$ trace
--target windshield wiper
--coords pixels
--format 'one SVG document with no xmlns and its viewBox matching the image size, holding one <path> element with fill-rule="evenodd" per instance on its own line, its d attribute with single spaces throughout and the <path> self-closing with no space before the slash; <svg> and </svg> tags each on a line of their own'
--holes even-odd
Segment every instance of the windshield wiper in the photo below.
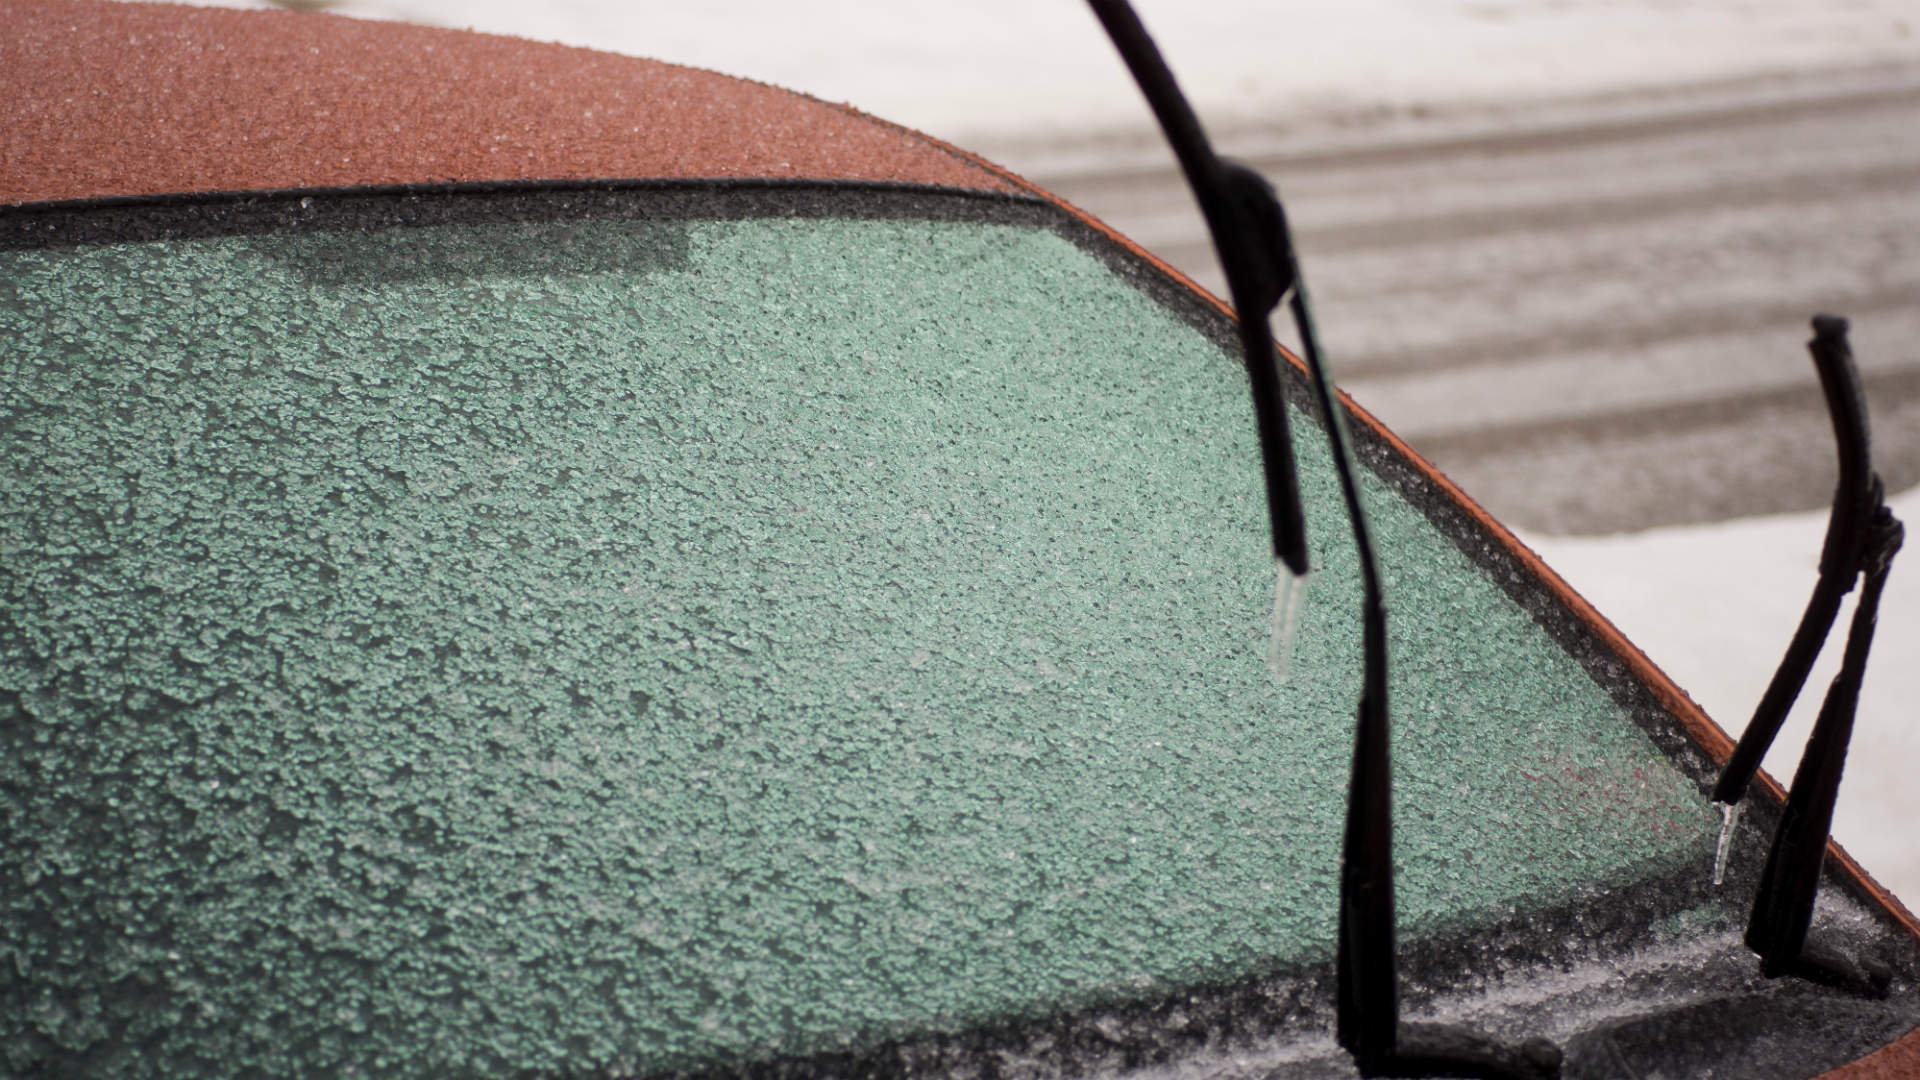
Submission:
<svg viewBox="0 0 1920 1080">
<path fill-rule="evenodd" d="M 1170 71 L 1130 5 L 1092 0 L 1093 8 L 1135 78 L 1161 126 L 1199 203 L 1227 278 L 1251 389 L 1262 455 L 1274 556 L 1297 579 L 1306 577 L 1309 567 L 1304 521 L 1277 351 L 1267 319 L 1296 280 L 1290 252 L 1284 256 L 1285 221 L 1270 188 L 1252 169 L 1218 158 Z"/>
<path fill-rule="evenodd" d="M 1267 322 L 1268 315 L 1287 294 L 1316 401 L 1325 421 L 1332 458 L 1356 547 L 1363 587 L 1363 677 L 1343 851 L 1336 969 L 1337 1037 L 1365 1076 L 1450 1076 L 1533 1079 L 1558 1076 L 1562 1053 L 1552 1043 L 1538 1038 L 1514 1047 L 1462 1028 L 1432 1024 L 1402 1024 L 1399 1019 L 1395 916 L 1386 614 L 1370 531 L 1355 477 L 1345 416 L 1324 360 L 1282 206 L 1272 187 L 1251 168 L 1217 159 L 1152 40 L 1126 0 L 1089 0 L 1162 124 L 1205 213 L 1230 284 L 1250 372 L 1255 372 L 1255 406 L 1268 401 L 1277 419 L 1262 418 L 1261 434 L 1273 491 L 1273 464 L 1283 451 L 1288 491 L 1304 569 L 1304 538 L 1290 443 L 1277 446 L 1268 439 L 1287 436 L 1277 354 Z M 1281 550 L 1280 510 L 1274 509 L 1276 551 Z"/>
<path fill-rule="evenodd" d="M 1815 337 L 1807 344 L 1818 373 L 1837 442 L 1839 474 L 1815 588 L 1782 660 L 1721 773 L 1711 799 L 1729 808 L 1740 803 L 1800 692 L 1838 614 L 1843 599 L 1865 568 L 1872 521 L 1884 508 L 1880 481 L 1871 468 L 1866 411 L 1848 340 L 1846 319 L 1824 314 L 1811 320 Z"/>
<path fill-rule="evenodd" d="M 1730 805 L 1744 793 L 1830 629 L 1841 598 L 1861 578 L 1861 591 L 1848 631 L 1841 669 L 1830 686 L 1797 769 L 1765 863 L 1745 937 L 1769 977 L 1792 975 L 1874 996 L 1884 996 L 1892 973 L 1884 964 L 1870 960 L 1860 964 L 1807 939 L 1879 605 L 1891 563 L 1904 539 L 1904 527 L 1885 505 L 1882 482 L 1870 467 L 1866 413 L 1843 319 L 1824 315 L 1813 319 L 1815 338 L 1809 345 L 1821 378 L 1840 449 L 1840 478 L 1815 592 L 1781 666 L 1716 786 L 1714 798 Z"/>
</svg>

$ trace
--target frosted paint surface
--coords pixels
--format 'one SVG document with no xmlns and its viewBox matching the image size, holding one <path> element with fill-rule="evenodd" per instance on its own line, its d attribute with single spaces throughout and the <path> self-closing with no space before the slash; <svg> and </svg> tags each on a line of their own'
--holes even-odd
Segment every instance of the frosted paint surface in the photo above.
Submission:
<svg viewBox="0 0 1920 1080">
<path fill-rule="evenodd" d="M 59 1061 L 105 1074 L 496 1073 L 622 1065 L 647 1071 L 808 1051 L 1139 996 L 1332 956 L 1339 836 L 1357 690 L 1356 568 L 1316 424 L 1295 414 L 1317 571 L 1283 686 L 1266 667 L 1273 584 L 1248 393 L 1237 361 L 1070 242 L 1046 230 L 963 222 L 750 220 L 659 224 L 496 224 L 0 253 L 0 821 L 0 1046 L 13 1070 Z M 1568 899 L 1711 854 L 1713 821 L 1701 795 L 1520 609 L 1420 515 L 1368 476 L 1393 618 L 1400 917 L 1408 935 L 1494 923 L 1515 905 Z"/>
</svg>

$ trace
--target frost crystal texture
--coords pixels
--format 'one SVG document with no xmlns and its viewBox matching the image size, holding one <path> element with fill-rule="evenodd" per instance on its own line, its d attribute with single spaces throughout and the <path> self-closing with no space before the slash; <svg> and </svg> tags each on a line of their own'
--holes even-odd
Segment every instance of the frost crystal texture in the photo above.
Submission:
<svg viewBox="0 0 1920 1080">
<path fill-rule="evenodd" d="M 0 1043 L 10 1070 L 204 1076 L 307 1072 L 507 1074 L 691 1068 L 1042 1014 L 1330 956 L 1339 835 L 1358 675 L 1355 563 L 1312 421 L 1296 413 L 1318 577 L 1283 686 L 1265 668 L 1273 577 L 1246 381 L 1232 356 L 1078 246 L 1045 229 L 947 220 L 748 220 L 438 226 L 0 252 L 0 820 L 4 820 Z M 1705 802 L 1589 677 L 1425 518 L 1368 476 L 1394 609 L 1402 921 L 1410 934 L 1496 920 L 1512 903 L 1567 896 L 1710 851 Z"/>
</svg>

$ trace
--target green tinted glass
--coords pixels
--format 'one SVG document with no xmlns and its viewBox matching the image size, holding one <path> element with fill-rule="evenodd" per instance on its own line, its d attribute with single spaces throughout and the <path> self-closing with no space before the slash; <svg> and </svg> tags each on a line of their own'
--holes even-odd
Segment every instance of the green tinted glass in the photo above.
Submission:
<svg viewBox="0 0 1920 1080">
<path fill-rule="evenodd" d="M 364 1068 L 372 1072 L 691 1067 L 1034 1016 L 1331 958 L 1339 843 L 1359 672 L 1356 566 L 1317 424 L 1295 414 L 1317 571 L 1284 684 L 1265 665 L 1274 581 L 1246 379 L 1234 355 L 1083 249 L 1048 229 L 956 220 L 754 220 L 463 225 L 0 252 L 0 711 L 7 994 L 0 1039 L 14 1067 L 79 1058 L 147 1075 Z M 1410 936 L 1495 924 L 1516 906 L 1565 902 L 1703 857 L 1714 825 L 1700 793 L 1537 623 L 1414 507 L 1366 476 L 1392 610 L 1401 921 Z"/>
</svg>

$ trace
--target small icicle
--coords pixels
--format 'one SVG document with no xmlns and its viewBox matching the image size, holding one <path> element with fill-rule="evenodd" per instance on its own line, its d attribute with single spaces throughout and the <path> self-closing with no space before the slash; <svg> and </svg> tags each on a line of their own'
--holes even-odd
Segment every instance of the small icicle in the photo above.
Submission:
<svg viewBox="0 0 1920 1080">
<path fill-rule="evenodd" d="M 1713 866 L 1712 883 L 1717 886 L 1723 883 L 1731 841 L 1742 807 L 1742 803 L 1715 803 L 1722 813 L 1723 821 L 1716 848 Z"/>
<path fill-rule="evenodd" d="M 1305 605 L 1309 574 L 1296 575 L 1283 561 L 1276 560 L 1276 590 L 1273 608 L 1267 664 L 1274 677 L 1283 684 L 1289 680 L 1293 641 L 1301 610 Z"/>
</svg>

